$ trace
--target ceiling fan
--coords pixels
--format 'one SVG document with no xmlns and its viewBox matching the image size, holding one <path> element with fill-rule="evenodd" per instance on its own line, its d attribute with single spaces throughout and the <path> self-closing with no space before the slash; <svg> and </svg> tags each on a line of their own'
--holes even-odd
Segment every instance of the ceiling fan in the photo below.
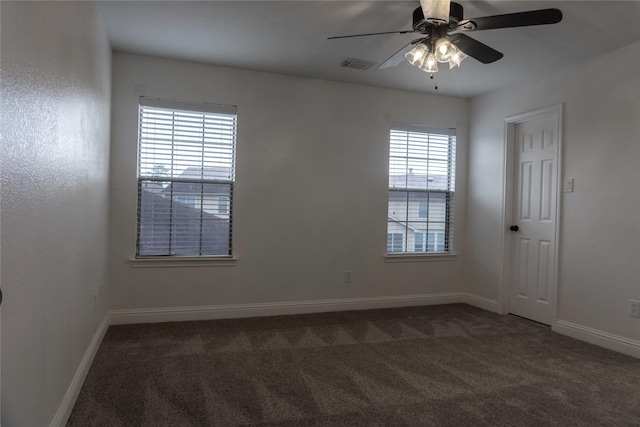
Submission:
<svg viewBox="0 0 640 427">
<path fill-rule="evenodd" d="M 562 12 L 558 9 L 553 8 L 465 19 L 463 15 L 463 6 L 449 0 L 420 0 L 421 6 L 413 11 L 413 29 L 409 30 L 360 34 L 332 37 L 328 39 L 334 39 L 389 34 L 398 34 L 419 33 L 423 36 L 410 42 L 377 67 L 384 68 L 396 66 L 406 58 L 410 63 L 427 72 L 434 73 L 438 71 L 438 63 L 449 63 L 450 68 L 457 66 L 468 56 L 486 64 L 494 62 L 502 58 L 502 53 L 463 33 L 483 30 L 541 25 L 559 23 L 562 19 Z"/>
</svg>

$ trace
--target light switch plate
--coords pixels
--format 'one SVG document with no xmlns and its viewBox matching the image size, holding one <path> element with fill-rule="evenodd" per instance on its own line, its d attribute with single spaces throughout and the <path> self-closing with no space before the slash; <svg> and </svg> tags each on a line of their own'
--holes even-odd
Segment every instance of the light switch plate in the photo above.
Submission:
<svg viewBox="0 0 640 427">
<path fill-rule="evenodd" d="M 573 192 L 573 178 L 565 178 L 564 181 L 564 192 Z"/>
</svg>

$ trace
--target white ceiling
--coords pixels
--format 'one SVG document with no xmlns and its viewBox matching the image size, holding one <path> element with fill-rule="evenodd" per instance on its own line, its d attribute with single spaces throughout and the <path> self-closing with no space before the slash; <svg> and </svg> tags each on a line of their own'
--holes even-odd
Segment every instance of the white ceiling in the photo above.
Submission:
<svg viewBox="0 0 640 427">
<path fill-rule="evenodd" d="M 398 66 L 385 69 L 372 68 L 366 71 L 343 68 L 340 64 L 344 58 L 356 58 L 380 63 L 420 34 L 386 35 L 334 40 L 326 40 L 331 36 L 411 29 L 412 11 L 419 6 L 419 1 L 146 1 L 104 1 L 99 3 L 114 50 L 300 76 L 430 93 L 469 97 L 534 78 L 542 73 L 549 72 L 640 40 L 640 1 L 507 1 L 501 0 L 459 1 L 464 7 L 464 17 L 468 18 L 554 7 L 563 11 L 563 22 L 553 25 L 481 31 L 466 34 L 504 53 L 504 58 L 492 64 L 482 64 L 471 58 L 464 61 L 460 68 L 449 70 L 445 63 L 437 75 L 438 91 L 428 75 L 404 61 Z"/>
</svg>

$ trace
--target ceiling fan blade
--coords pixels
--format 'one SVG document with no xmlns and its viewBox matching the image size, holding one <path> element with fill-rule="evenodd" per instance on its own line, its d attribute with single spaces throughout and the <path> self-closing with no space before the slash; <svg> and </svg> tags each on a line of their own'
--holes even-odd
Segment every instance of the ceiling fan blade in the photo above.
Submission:
<svg viewBox="0 0 640 427">
<path fill-rule="evenodd" d="M 418 31 L 412 29 L 412 30 L 395 31 L 385 32 L 370 33 L 340 36 L 328 37 L 329 40 L 332 39 L 350 38 L 355 37 L 359 37 L 376 35 L 393 34 L 401 34 L 414 33 Z"/>
<path fill-rule="evenodd" d="M 485 64 L 491 63 L 501 59 L 504 55 L 500 52 L 462 33 L 457 33 L 449 36 L 455 46 L 467 55 Z"/>
<path fill-rule="evenodd" d="M 424 40 L 424 38 L 419 38 L 412 41 L 403 47 L 386 60 L 377 67 L 381 69 L 393 67 L 401 63 L 405 58 L 405 54 L 412 49 L 415 45 Z"/>
<path fill-rule="evenodd" d="M 559 9 L 551 8 L 532 11 L 514 13 L 467 19 L 460 22 L 457 29 L 461 30 L 472 31 L 505 28 L 541 25 L 559 23 L 562 19 L 562 13 Z"/>
</svg>

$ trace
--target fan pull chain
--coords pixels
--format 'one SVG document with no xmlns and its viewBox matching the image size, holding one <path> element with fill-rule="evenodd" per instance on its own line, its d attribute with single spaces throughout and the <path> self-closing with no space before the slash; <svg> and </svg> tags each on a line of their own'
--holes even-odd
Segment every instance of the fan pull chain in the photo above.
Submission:
<svg viewBox="0 0 640 427">
<path fill-rule="evenodd" d="M 437 78 L 436 80 L 435 78 L 433 72 L 430 76 L 430 79 L 435 80 L 435 90 L 438 90 L 438 85 Z"/>
</svg>

